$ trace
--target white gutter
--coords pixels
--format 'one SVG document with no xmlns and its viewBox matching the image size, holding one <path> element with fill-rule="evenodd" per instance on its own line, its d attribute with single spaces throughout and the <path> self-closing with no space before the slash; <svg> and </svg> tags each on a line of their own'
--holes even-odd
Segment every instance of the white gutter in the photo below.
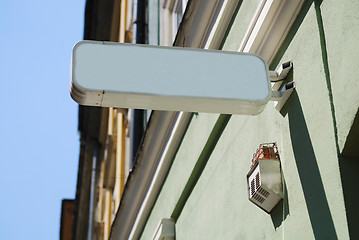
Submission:
<svg viewBox="0 0 359 240">
<path fill-rule="evenodd" d="M 258 6 L 257 10 L 253 17 L 239 48 L 238 51 L 245 52 L 256 53 L 269 63 L 272 61 L 287 35 L 290 28 L 297 17 L 300 10 L 305 0 L 283 0 L 279 1 L 277 0 L 262 0 Z"/>
<path fill-rule="evenodd" d="M 168 143 L 165 147 L 162 154 L 152 181 L 150 186 L 140 208 L 130 234 L 129 239 L 138 239 L 142 232 L 144 226 L 147 220 L 151 210 L 156 200 L 164 181 L 168 171 L 169 171 L 172 161 L 186 130 L 192 115 L 191 113 L 180 112 L 175 123 L 167 142 Z"/>
<path fill-rule="evenodd" d="M 218 14 L 215 19 L 215 21 L 211 29 L 205 44 L 204 48 L 207 49 L 219 49 L 220 46 L 228 29 L 228 27 L 232 19 L 234 14 L 238 7 L 238 4 L 242 1 L 240 0 L 223 0 L 221 7 Z"/>
<path fill-rule="evenodd" d="M 227 4 L 227 0 L 189 0 L 188 3 L 174 42 L 174 46 L 180 46 L 198 48 L 204 48 L 206 44 L 209 40 L 209 38 L 213 39 L 213 32 L 211 36 L 211 31 L 218 26 L 217 17 L 222 16 L 223 12 L 227 5 L 232 5 L 239 2 L 239 0 L 231 0 L 232 4 Z M 222 37 L 218 37 L 218 39 L 223 40 L 223 35 Z"/>
<path fill-rule="evenodd" d="M 155 192 L 148 197 L 148 191 L 152 186 L 152 189 L 157 189 L 158 185 L 154 186 L 153 179 L 159 179 L 165 177 L 158 172 L 161 171 L 163 173 L 167 172 L 165 166 L 169 167 L 175 153 L 186 129 L 190 119 L 191 113 L 182 114 L 178 112 L 173 112 L 153 111 L 145 135 L 143 142 L 134 167 L 127 180 L 126 184 L 119 208 L 112 226 L 110 235 L 110 239 L 128 239 L 133 227 L 137 222 L 141 223 L 148 218 L 141 220 L 137 220 L 138 212 L 146 213 L 150 210 L 148 208 L 144 209 L 144 201 L 150 202 L 155 200 Z M 164 151 L 168 156 L 163 159 Z M 162 166 L 161 170 L 156 169 L 158 166 Z M 177 130 L 173 134 L 173 128 Z M 154 181 L 160 184 L 162 184 L 158 181 Z"/>
</svg>

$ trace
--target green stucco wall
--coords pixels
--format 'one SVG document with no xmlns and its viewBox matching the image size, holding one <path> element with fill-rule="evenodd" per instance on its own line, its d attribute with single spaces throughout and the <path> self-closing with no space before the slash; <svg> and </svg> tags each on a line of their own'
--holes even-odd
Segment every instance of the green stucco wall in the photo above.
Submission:
<svg viewBox="0 0 359 240">
<path fill-rule="evenodd" d="M 184 138 L 176 157 L 179 161 L 174 160 L 164 185 L 160 194 L 152 211 L 146 226 L 142 235 L 142 239 L 151 239 L 160 220 L 160 219 L 171 216 L 181 195 L 182 191 L 185 186 L 195 164 L 201 152 L 218 117 L 217 114 L 203 114 L 193 116 L 192 121 Z"/>
<path fill-rule="evenodd" d="M 245 0 L 240 2 L 239 8 L 232 25 L 230 31 L 228 32 L 227 39 L 228 40 L 223 43 L 223 49 L 231 51 L 238 51 L 239 48 L 241 43 L 241 39 L 243 39 L 254 14 L 255 14 L 257 8 L 259 3 L 262 1 L 258 0 L 252 0 L 248 1 Z"/>
<path fill-rule="evenodd" d="M 357 78 L 359 71 L 356 58 L 359 54 L 359 48 L 356 43 L 359 38 L 359 1 L 342 1 L 328 0 L 315 2 L 306 1 L 299 15 L 274 61 L 270 64 L 272 68 L 285 61 L 293 60 L 294 68 L 288 78 L 296 81 L 296 90 L 281 113 L 275 110 L 273 102 L 269 102 L 264 112 L 257 116 L 230 116 L 225 125 L 215 124 L 225 117 L 214 114 L 199 114 L 194 116 L 192 120 L 143 232 L 142 239 L 151 239 L 160 220 L 171 216 L 198 160 L 203 156 L 203 151 L 209 151 L 204 169 L 176 220 L 176 239 L 349 239 L 359 237 L 355 221 L 356 217 L 359 212 L 353 201 L 359 195 L 355 185 L 359 180 L 358 158 L 354 163 L 340 156 L 359 106 L 359 82 Z M 277 142 L 281 160 L 284 183 L 284 198 L 271 213 L 267 214 L 248 200 L 246 178 L 253 154 L 261 143 Z M 225 41 L 223 45 L 224 50 L 237 51 L 240 43 L 240 38 L 244 33 L 259 1 L 243 1 Z M 221 126 L 223 130 L 214 144 L 209 141 Z M 213 149 L 205 148 L 210 145 Z"/>
</svg>

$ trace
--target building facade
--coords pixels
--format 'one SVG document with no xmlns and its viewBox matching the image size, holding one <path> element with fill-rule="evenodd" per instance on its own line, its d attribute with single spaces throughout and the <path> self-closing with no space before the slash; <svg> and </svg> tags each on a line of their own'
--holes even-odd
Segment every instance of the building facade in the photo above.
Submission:
<svg viewBox="0 0 359 240">
<path fill-rule="evenodd" d="M 359 49 L 356 45 L 359 25 L 359 5 L 356 1 L 262 0 L 218 0 L 214 1 L 196 0 L 147 0 L 145 6 L 146 43 L 153 45 L 199 48 L 259 54 L 268 64 L 270 70 L 276 70 L 285 62 L 292 61 L 293 67 L 281 85 L 294 80 L 296 88 L 279 112 L 275 107 L 275 102 L 269 102 L 261 114 L 254 116 L 176 112 L 149 111 L 145 121 L 147 125 L 133 164 L 130 156 L 132 112 L 126 109 L 105 109 L 79 106 L 79 128 L 81 135 L 81 149 L 73 229 L 73 239 L 357 239 L 359 235 L 356 225 L 359 208 L 356 203 L 359 195 L 356 185 L 359 180 L 359 155 L 357 151 L 359 132 L 359 82 L 356 75 L 359 71 L 356 65 Z M 85 39 L 131 42 L 137 37 L 138 1 L 88 1 L 86 8 Z M 247 175 L 258 147 L 266 143 L 275 143 L 280 162 L 280 175 L 282 187 L 281 201 L 268 213 L 249 201 L 249 189 Z"/>
</svg>

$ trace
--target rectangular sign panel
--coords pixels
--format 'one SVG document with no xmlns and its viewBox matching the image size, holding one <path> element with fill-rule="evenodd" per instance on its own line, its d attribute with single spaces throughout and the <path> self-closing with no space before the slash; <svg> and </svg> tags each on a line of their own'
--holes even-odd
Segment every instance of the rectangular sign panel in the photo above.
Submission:
<svg viewBox="0 0 359 240">
<path fill-rule="evenodd" d="M 73 48 L 71 78 L 71 97 L 81 105 L 158 110 L 238 114 L 255 115 L 261 113 L 271 96 L 271 87 L 266 63 L 256 55 L 231 52 L 169 47 L 164 47 L 91 41 L 81 41 Z"/>
</svg>

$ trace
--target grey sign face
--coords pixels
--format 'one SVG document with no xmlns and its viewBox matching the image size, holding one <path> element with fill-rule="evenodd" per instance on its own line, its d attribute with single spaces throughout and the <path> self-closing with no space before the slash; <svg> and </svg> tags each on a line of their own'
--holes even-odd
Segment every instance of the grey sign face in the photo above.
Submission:
<svg viewBox="0 0 359 240">
<path fill-rule="evenodd" d="M 242 53 L 181 48 L 126 44 L 90 41 L 81 41 L 73 48 L 71 78 L 71 97 L 80 104 L 92 106 L 115 107 L 174 111 L 203 112 L 254 115 L 261 113 L 271 96 L 271 91 L 267 65 L 261 58 L 255 55 Z"/>
</svg>

